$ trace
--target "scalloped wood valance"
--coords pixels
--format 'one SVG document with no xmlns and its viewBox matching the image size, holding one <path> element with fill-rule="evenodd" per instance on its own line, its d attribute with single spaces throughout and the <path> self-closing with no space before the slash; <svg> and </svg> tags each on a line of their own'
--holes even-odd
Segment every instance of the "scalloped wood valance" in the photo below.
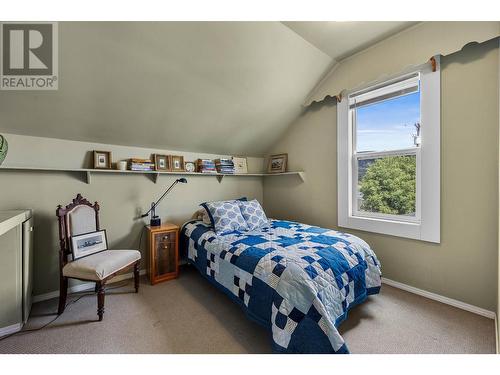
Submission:
<svg viewBox="0 0 500 375">
<path fill-rule="evenodd" d="M 422 22 L 342 61 L 335 65 L 316 86 L 306 100 L 303 106 L 308 106 L 314 102 L 321 102 L 328 96 L 340 99 L 343 92 L 368 83 L 382 79 L 408 69 L 413 66 L 417 66 L 428 62 L 431 57 L 438 55 L 446 56 L 460 50 L 466 45 L 473 42 L 481 43 L 500 36 L 500 22 Z"/>
</svg>

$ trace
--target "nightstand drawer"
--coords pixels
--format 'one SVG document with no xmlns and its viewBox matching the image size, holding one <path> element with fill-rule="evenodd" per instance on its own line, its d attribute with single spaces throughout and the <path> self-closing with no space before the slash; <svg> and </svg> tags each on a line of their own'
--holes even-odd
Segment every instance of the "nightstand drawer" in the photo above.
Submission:
<svg viewBox="0 0 500 375">
<path fill-rule="evenodd" d="M 170 232 L 164 233 L 160 232 L 155 234 L 155 239 L 160 242 L 164 242 L 166 243 L 171 242 L 175 243 L 176 232 Z"/>
</svg>

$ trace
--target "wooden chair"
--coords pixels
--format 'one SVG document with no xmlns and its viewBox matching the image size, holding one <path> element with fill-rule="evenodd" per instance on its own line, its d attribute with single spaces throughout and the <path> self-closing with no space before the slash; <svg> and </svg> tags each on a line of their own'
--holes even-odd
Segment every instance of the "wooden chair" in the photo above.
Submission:
<svg viewBox="0 0 500 375">
<path fill-rule="evenodd" d="M 93 205 L 79 194 L 72 202 L 63 208 L 60 204 L 55 212 L 58 218 L 60 247 L 59 254 L 60 282 L 60 292 L 58 314 L 62 314 L 65 310 L 69 278 L 92 282 L 96 283 L 95 290 L 97 294 L 98 304 L 97 314 L 101 322 L 104 314 L 105 286 L 106 282 L 122 271 L 133 267 L 134 272 L 135 292 L 138 293 L 139 283 L 139 269 L 141 258 L 140 252 L 136 250 L 107 250 L 73 261 L 68 261 L 71 256 L 70 240 L 71 236 L 99 230 L 99 206 L 96 201 Z"/>
</svg>

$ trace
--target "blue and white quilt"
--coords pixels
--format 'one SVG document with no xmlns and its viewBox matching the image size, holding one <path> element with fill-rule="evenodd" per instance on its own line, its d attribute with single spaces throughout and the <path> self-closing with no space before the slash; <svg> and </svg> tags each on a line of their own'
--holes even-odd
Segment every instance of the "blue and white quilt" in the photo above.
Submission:
<svg viewBox="0 0 500 375">
<path fill-rule="evenodd" d="M 241 305 L 249 317 L 269 328 L 272 332 L 273 348 L 276 352 L 295 353 L 348 353 L 348 349 L 337 329 L 352 307 L 364 301 L 368 295 L 379 293 L 381 283 L 380 263 L 368 244 L 356 236 L 332 230 L 289 221 L 271 220 L 268 228 L 251 231 L 236 231 L 219 236 L 206 224 L 201 221 L 192 221 L 185 224 L 182 230 L 183 249 L 187 252 L 188 260 L 208 279 Z"/>
</svg>

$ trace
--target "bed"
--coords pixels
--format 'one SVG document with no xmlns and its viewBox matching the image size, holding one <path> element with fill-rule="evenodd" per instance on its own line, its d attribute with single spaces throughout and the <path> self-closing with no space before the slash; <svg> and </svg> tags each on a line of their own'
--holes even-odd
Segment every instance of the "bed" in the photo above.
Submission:
<svg viewBox="0 0 500 375">
<path fill-rule="evenodd" d="M 193 220 L 183 225 L 181 232 L 181 246 L 188 260 L 203 276 L 241 306 L 249 318 L 271 330 L 273 351 L 280 353 L 348 353 L 348 347 L 336 328 L 345 320 L 350 309 L 364 301 L 368 296 L 379 292 L 381 284 L 380 262 L 366 242 L 356 236 L 332 230 L 290 221 L 269 220 L 269 227 L 246 231 L 234 231 L 218 236 L 209 225 L 200 220 Z"/>
</svg>

